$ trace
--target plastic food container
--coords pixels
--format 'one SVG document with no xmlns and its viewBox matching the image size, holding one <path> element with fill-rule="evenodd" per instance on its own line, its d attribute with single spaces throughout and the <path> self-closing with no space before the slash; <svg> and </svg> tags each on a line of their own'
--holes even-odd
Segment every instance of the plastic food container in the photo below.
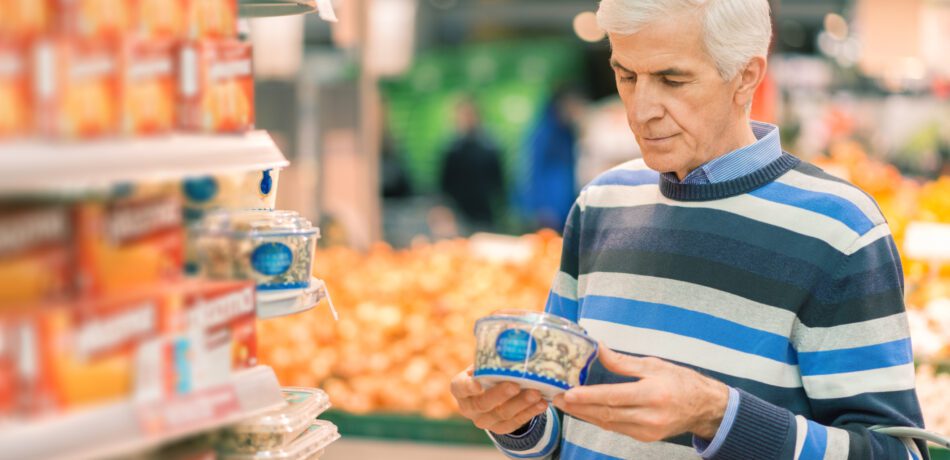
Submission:
<svg viewBox="0 0 950 460">
<path fill-rule="evenodd" d="M 254 280 L 259 291 L 286 289 L 304 289 L 310 286 L 316 243 L 320 236 L 320 229 L 295 212 L 279 210 L 255 210 L 251 211 L 216 211 L 205 217 L 196 229 L 195 247 L 199 274 L 212 279 L 229 279 Z"/>
<path fill-rule="evenodd" d="M 218 441 L 219 448 L 224 451 L 246 453 L 252 453 L 280 448 L 288 445 L 306 431 L 314 422 L 315 418 L 331 406 L 327 393 L 319 389 L 296 387 L 285 387 L 282 391 L 283 397 L 289 403 L 287 407 L 244 422 L 224 430 Z"/>
<path fill-rule="evenodd" d="M 269 450 L 263 450 L 251 453 L 241 453 L 223 454 L 219 458 L 223 460 L 269 460 L 273 459 L 286 460 L 316 460 L 322 455 L 325 448 L 330 444 L 340 438 L 337 427 L 333 423 L 322 420 L 315 420 L 301 436 L 285 447 Z"/>
<path fill-rule="evenodd" d="M 477 344 L 474 377 L 487 387 L 503 381 L 515 382 L 523 388 L 539 390 L 546 399 L 551 400 L 556 395 L 585 382 L 588 370 L 597 353 L 597 343 L 588 337 L 585 330 L 570 320 L 550 314 L 517 310 L 503 310 L 478 320 L 475 325 Z"/>
<path fill-rule="evenodd" d="M 204 216 L 207 212 L 217 209 L 252 209 L 273 210 L 275 206 L 280 169 L 268 169 L 267 170 L 196 177 L 185 179 L 181 184 L 181 193 L 184 199 L 184 206 L 186 221 L 193 222 Z"/>
</svg>

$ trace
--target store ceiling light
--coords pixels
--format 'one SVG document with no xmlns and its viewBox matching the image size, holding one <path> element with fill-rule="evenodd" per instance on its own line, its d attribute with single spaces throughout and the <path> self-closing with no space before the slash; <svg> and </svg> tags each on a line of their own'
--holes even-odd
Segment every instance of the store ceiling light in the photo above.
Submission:
<svg viewBox="0 0 950 460">
<path fill-rule="evenodd" d="M 837 40 L 843 40 L 848 37 L 849 29 L 848 23 L 841 15 L 834 13 L 828 13 L 824 19 L 824 27 L 825 29 L 831 37 Z"/>
<path fill-rule="evenodd" d="M 586 11 L 578 14 L 573 21 L 573 28 L 577 36 L 581 39 L 587 42 L 597 42 L 603 40 L 607 34 L 597 24 L 596 14 L 590 11 Z"/>
</svg>

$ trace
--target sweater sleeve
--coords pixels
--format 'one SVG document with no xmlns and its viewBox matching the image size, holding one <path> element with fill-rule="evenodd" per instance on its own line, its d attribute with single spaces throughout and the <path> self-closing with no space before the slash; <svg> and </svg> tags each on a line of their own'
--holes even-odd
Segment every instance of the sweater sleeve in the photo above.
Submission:
<svg viewBox="0 0 950 460">
<path fill-rule="evenodd" d="M 799 313 L 791 338 L 796 352 L 803 388 L 809 400 L 810 415 L 799 415 L 741 390 L 736 419 L 714 459 L 928 459 L 925 444 L 872 432 L 868 428 L 875 425 L 922 427 L 923 421 L 915 390 L 915 378 L 909 333 L 903 302 L 903 278 L 898 253 L 885 225 L 877 230 L 883 235 L 875 239 L 866 235 L 859 239 L 844 253 L 830 276 L 820 280 Z"/>
<path fill-rule="evenodd" d="M 563 238 L 562 256 L 559 270 L 555 277 L 545 308 L 546 312 L 558 315 L 576 321 L 578 317 L 578 294 L 577 290 L 579 235 L 581 209 L 576 202 L 570 212 L 566 223 Z M 510 435 L 496 435 L 489 433 L 495 445 L 506 455 L 513 458 L 550 458 L 556 452 L 561 437 L 560 422 L 562 414 L 551 404 L 548 411 L 534 419 L 521 429 Z"/>
</svg>

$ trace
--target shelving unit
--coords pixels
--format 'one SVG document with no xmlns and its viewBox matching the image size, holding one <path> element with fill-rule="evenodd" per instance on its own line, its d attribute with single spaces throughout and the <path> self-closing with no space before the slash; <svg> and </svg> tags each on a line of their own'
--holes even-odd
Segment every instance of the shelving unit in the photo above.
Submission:
<svg viewBox="0 0 950 460">
<path fill-rule="evenodd" d="M 280 386 L 272 370 L 265 366 L 258 366 L 235 374 L 229 383 L 199 391 L 170 400 L 160 401 L 123 401 L 34 422 L 0 427 L 0 450 L 4 458 L 24 460 L 38 459 L 82 459 L 111 458 L 144 451 L 193 434 L 216 429 L 287 405 L 280 392 Z"/>
<path fill-rule="evenodd" d="M 76 192 L 106 187 L 122 183 L 141 181 L 174 180 L 197 175 L 247 171 L 286 167 L 289 163 L 265 131 L 254 131 L 245 134 L 231 135 L 198 135 L 178 134 L 165 137 L 73 143 L 60 143 L 33 141 L 0 144 L 0 195 L 28 195 Z"/>
<path fill-rule="evenodd" d="M 289 163 L 268 133 L 259 130 L 241 134 L 211 135 L 181 133 L 147 138 L 113 138 L 90 141 L 61 142 L 38 139 L 0 142 L 0 201 L 29 203 L 36 198 L 51 198 L 55 201 L 79 201 L 126 184 L 166 182 L 173 183 L 189 177 L 259 171 L 285 168 Z M 167 399 L 144 399 L 130 394 L 127 399 L 102 403 L 44 417 L 0 422 L 0 457 L 22 460 L 43 459 L 90 459 L 113 458 L 143 453 L 175 441 L 218 429 L 287 406 L 274 370 L 264 365 L 232 373 L 228 381 Z M 314 279 L 310 287 L 295 293 L 265 294 L 257 302 L 258 317 L 262 318 L 299 313 L 313 308 L 328 295 L 323 281 Z M 238 0 L 239 15 L 244 18 L 289 15 L 319 12 L 324 19 L 335 20 L 331 3 L 324 0 Z"/>
<path fill-rule="evenodd" d="M 239 0 L 239 14 L 243 17 L 267 17 L 291 15 L 311 13 L 317 11 L 317 5 L 315 0 Z"/>
<path fill-rule="evenodd" d="M 316 278 L 312 278 L 310 286 L 304 289 L 286 291 L 281 293 L 269 292 L 257 292 L 257 316 L 261 319 L 266 319 L 295 314 L 307 311 L 315 307 L 324 299 L 329 299 L 325 282 Z M 330 309 L 334 308 L 331 302 Z"/>
</svg>

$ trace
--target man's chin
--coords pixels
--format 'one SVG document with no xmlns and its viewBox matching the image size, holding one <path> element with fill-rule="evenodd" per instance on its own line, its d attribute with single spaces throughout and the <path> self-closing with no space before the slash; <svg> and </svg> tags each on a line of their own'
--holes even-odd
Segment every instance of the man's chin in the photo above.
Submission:
<svg viewBox="0 0 950 460">
<path fill-rule="evenodd" d="M 666 157 L 673 156 L 670 154 L 643 153 L 643 158 L 646 165 L 651 169 L 657 172 L 662 173 L 673 172 L 679 169 L 677 165 L 670 161 Z"/>
</svg>

